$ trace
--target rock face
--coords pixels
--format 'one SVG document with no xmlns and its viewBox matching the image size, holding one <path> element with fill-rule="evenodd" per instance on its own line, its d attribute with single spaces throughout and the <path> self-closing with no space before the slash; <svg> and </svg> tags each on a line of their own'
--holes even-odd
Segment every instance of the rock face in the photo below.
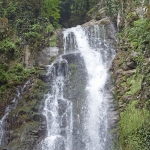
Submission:
<svg viewBox="0 0 150 150">
<path fill-rule="evenodd" d="M 148 40 L 143 35 L 147 34 L 148 36 L 150 33 L 147 29 L 147 24 L 149 24 L 149 20 L 147 17 L 146 7 L 149 7 L 149 4 L 145 1 L 141 1 L 140 4 L 136 3 L 134 7 L 130 7 L 133 3 L 132 1 L 128 1 L 124 6 L 125 13 L 121 14 L 119 11 L 118 18 L 118 28 L 120 28 L 118 35 L 117 42 L 118 46 L 117 47 L 117 51 L 116 56 L 113 62 L 112 68 L 114 85 L 114 94 L 116 98 L 118 105 L 118 109 L 120 116 L 119 123 L 120 131 L 120 142 L 123 149 L 148 149 L 150 148 L 148 143 L 149 129 L 146 127 L 150 125 L 147 121 L 149 118 L 149 90 L 150 86 L 149 79 L 149 73 L 150 69 L 149 64 L 150 64 L 149 59 L 150 56 L 148 50 L 150 47 Z M 135 45 L 135 40 L 137 41 Z M 145 113 L 142 115 L 143 111 Z"/>
<path fill-rule="evenodd" d="M 31 78 L 29 82 L 22 87 L 23 86 L 18 87 L 19 93 L 20 93 L 17 98 L 12 104 L 12 105 L 16 105 L 14 107 L 8 115 L 4 123 L 5 124 L 4 133 L 4 137 L 2 141 L 2 145 L 0 148 L 2 150 L 6 149 L 7 150 L 11 149 L 12 150 L 16 150 L 16 149 L 20 150 L 24 150 L 28 149 L 29 150 L 33 150 L 34 146 L 44 137 L 45 133 L 45 126 L 44 122 L 45 118 L 38 112 L 40 111 L 39 106 L 40 106 L 42 102 L 43 92 L 44 94 L 45 84 L 40 80 L 42 79 Z"/>
<path fill-rule="evenodd" d="M 72 149 L 81 149 L 85 146 L 82 140 L 82 136 L 79 134 L 82 134 L 82 127 L 81 123 L 80 123 L 83 116 L 82 111 L 82 106 L 84 105 L 86 97 L 85 89 L 87 82 L 87 78 L 86 80 L 87 74 L 85 69 L 85 65 L 82 57 L 80 53 L 78 53 L 76 54 L 64 55 L 63 57 L 68 61 L 70 74 L 68 82 L 65 85 L 64 93 L 65 93 L 64 97 L 72 101 L 74 107 L 73 108 L 73 119 L 74 117 L 73 126 L 73 139 L 72 139 L 74 144 Z"/>
<path fill-rule="evenodd" d="M 40 67 L 47 65 L 48 65 L 52 62 L 53 62 L 55 58 L 59 55 L 59 51 L 58 47 L 47 47 L 49 48 L 42 49 L 42 50 L 38 52 L 37 63 L 38 61 L 38 66 L 42 66 Z"/>
<path fill-rule="evenodd" d="M 30 48 L 29 49 L 29 45 L 25 45 L 24 48 L 24 61 L 26 68 L 33 68 L 34 64 L 35 66 L 34 62 L 34 58 Z"/>
<path fill-rule="evenodd" d="M 4 37 L 7 36 L 8 26 L 8 19 L 6 18 L 0 18 L 0 37 L 1 39 L 4 35 Z"/>
<path fill-rule="evenodd" d="M 100 2 L 87 13 L 85 18 L 85 22 L 87 22 L 93 19 L 98 20 L 100 20 L 104 18 L 105 16 L 106 18 L 106 12 L 105 7 L 106 9 L 105 5 L 105 1 L 103 0 L 100 1 Z"/>
</svg>

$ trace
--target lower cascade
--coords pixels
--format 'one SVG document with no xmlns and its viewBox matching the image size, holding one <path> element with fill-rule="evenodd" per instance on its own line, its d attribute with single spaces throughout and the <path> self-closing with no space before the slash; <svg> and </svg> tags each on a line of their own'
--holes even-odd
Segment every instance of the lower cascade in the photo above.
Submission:
<svg viewBox="0 0 150 150">
<path fill-rule="evenodd" d="M 43 113 L 46 117 L 47 125 L 47 137 L 42 141 L 41 145 L 41 149 L 44 150 L 50 150 L 48 149 L 55 150 L 62 150 L 66 149 L 67 150 L 71 150 L 72 148 L 72 135 L 71 137 L 72 131 L 72 102 L 68 100 L 63 97 L 63 89 L 64 81 L 66 77 L 67 69 L 67 63 L 64 59 L 60 58 L 57 66 L 56 64 L 49 66 L 48 72 L 47 76 L 48 74 L 51 78 L 51 84 L 52 84 L 51 88 L 51 92 L 44 96 L 46 97 L 45 101 L 45 105 L 44 108 Z M 66 72 L 64 72 L 63 67 L 66 67 Z M 62 107 L 63 107 L 63 109 L 59 108 Z"/>
<path fill-rule="evenodd" d="M 110 66 L 115 54 L 115 52 L 111 42 L 109 41 L 106 33 L 106 26 L 102 25 L 94 25 L 96 26 L 84 27 L 79 26 L 64 30 L 63 34 L 64 46 L 64 53 L 49 66 L 48 65 L 47 80 L 49 87 L 49 93 L 45 95 L 45 102 L 43 112 L 43 114 L 46 118 L 47 130 L 47 134 L 46 138 L 42 140 L 37 149 L 46 150 L 112 150 L 112 136 L 109 131 L 110 127 L 110 119 L 113 115 L 109 110 L 111 103 L 110 99 L 111 83 L 110 79 L 109 70 Z M 113 32 L 113 26 L 109 25 L 107 29 Z"/>
<path fill-rule="evenodd" d="M 5 136 L 4 137 L 5 133 L 5 130 L 6 126 L 5 128 L 6 123 L 6 119 L 11 111 L 15 109 L 16 109 L 17 105 L 17 104 L 23 93 L 24 93 L 27 86 L 30 82 L 30 80 L 28 80 L 23 86 L 23 87 L 19 87 L 16 89 L 16 93 L 17 93 L 14 99 L 12 100 L 10 105 L 8 105 L 5 111 L 4 115 L 0 120 L 0 146 L 3 145 Z M 18 89 L 20 88 L 20 90 Z"/>
</svg>

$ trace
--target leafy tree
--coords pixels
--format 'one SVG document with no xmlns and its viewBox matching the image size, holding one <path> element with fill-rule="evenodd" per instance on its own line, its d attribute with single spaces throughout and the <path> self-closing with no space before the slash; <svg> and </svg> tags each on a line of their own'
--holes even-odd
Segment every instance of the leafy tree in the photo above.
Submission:
<svg viewBox="0 0 150 150">
<path fill-rule="evenodd" d="M 61 0 L 59 5 L 60 13 L 60 17 L 61 15 L 60 19 L 60 23 L 63 24 L 63 23 L 68 21 L 70 19 L 71 15 L 71 8 L 72 0 Z"/>
<path fill-rule="evenodd" d="M 84 18 L 87 12 L 89 11 L 90 7 L 90 1 L 88 0 L 61 0 L 59 7 L 60 9 L 60 13 L 61 17 L 60 22 L 63 26 L 68 27 L 73 26 L 78 24 L 82 24 L 84 22 Z"/>
<path fill-rule="evenodd" d="M 59 21 L 58 20 L 60 17 L 58 5 L 59 5 L 59 0 L 44 0 L 42 6 L 42 15 L 47 18 L 49 18 L 52 23 L 55 24 Z"/>
<path fill-rule="evenodd" d="M 121 4 L 122 0 L 106 0 L 106 10 L 107 14 L 112 16 L 113 15 L 117 15 L 119 9 Z"/>
</svg>

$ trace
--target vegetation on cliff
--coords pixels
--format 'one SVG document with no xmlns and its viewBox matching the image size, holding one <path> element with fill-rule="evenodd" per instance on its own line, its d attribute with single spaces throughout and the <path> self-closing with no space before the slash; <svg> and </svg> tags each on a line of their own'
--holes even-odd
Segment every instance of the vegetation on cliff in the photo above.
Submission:
<svg viewBox="0 0 150 150">
<path fill-rule="evenodd" d="M 150 69 L 149 67 L 150 63 L 149 59 L 150 39 L 150 8 L 149 10 L 150 5 L 149 1 L 145 0 L 146 1 L 135 0 L 137 1 L 120 1 L 120 9 L 118 9 L 118 27 L 120 32 L 117 34 L 118 42 L 118 48 L 116 57 L 113 64 L 114 74 L 115 93 L 119 108 L 120 116 L 119 128 L 120 130 L 120 140 L 121 146 L 123 150 L 131 150 L 135 149 L 142 150 L 146 150 L 150 149 L 149 141 L 150 137 L 149 125 L 150 125 L 149 121 L 150 117 L 149 113 L 150 99 L 149 91 L 150 87 L 149 76 Z"/>
<path fill-rule="evenodd" d="M 10 0 L 0 1 L 0 56 L 1 54 L 0 61 L 0 82 L 1 108 L 0 116 L 3 115 L 5 108 L 12 98 L 14 93 L 14 88 L 18 85 L 23 84 L 28 78 L 32 76 L 36 73 L 38 68 L 36 62 L 36 52 L 42 48 L 49 46 L 56 46 L 56 37 L 54 28 L 58 27 L 58 19 L 60 18 L 58 6 L 60 1 L 54 0 L 46 0 L 42 1 L 40 0 L 36 1 L 24 0 L 23 1 L 15 0 L 14 1 Z M 33 67 L 26 66 L 25 60 L 25 46 L 28 45 L 34 60 Z"/>
<path fill-rule="evenodd" d="M 98 0 L 60 0 L 60 16 L 61 16 L 60 20 L 60 24 L 64 27 L 70 27 L 75 26 L 79 24 L 83 24 L 85 20 L 86 13 L 95 5 L 100 1 Z"/>
<path fill-rule="evenodd" d="M 21 1 L 17 0 L 11 1 L 13 0 L 2 0 L 0 3 L 0 56 L 1 54 L 0 63 L 0 92 L 2 96 L 2 101 L 6 101 L 10 98 L 6 98 L 5 93 L 10 88 L 11 93 L 12 87 L 22 83 L 31 75 L 36 71 L 37 67 L 36 61 L 36 57 L 37 51 L 45 47 L 52 46 L 56 46 L 56 40 L 55 29 L 61 26 L 59 22 L 63 24 L 65 21 L 68 25 L 68 20 L 72 20 L 70 25 L 75 25 L 79 23 L 83 22 L 85 14 L 89 9 L 91 7 L 97 2 L 97 0 L 93 0 L 90 2 L 87 0 L 82 1 L 76 0 L 69 1 L 65 0 L 66 1 L 54 0 L 43 0 L 45 1 L 39 0 L 23 0 Z M 33 56 L 33 68 L 31 67 L 29 68 L 25 62 L 25 46 L 29 44 L 29 49 Z"/>
</svg>

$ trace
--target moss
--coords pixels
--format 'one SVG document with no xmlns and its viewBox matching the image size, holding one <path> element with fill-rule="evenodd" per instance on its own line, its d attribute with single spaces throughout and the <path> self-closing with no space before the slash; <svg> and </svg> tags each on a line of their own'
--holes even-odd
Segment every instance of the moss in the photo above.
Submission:
<svg viewBox="0 0 150 150">
<path fill-rule="evenodd" d="M 14 53 L 14 52 L 16 48 L 15 44 L 12 40 L 8 39 L 4 39 L 6 40 L 2 40 L 0 43 L 0 52 L 2 53 L 3 52 L 7 52 Z"/>
<path fill-rule="evenodd" d="M 56 58 L 56 56 L 53 56 L 51 57 L 49 62 L 52 63 Z"/>
<path fill-rule="evenodd" d="M 51 36 L 49 44 L 51 47 L 55 47 L 57 44 L 57 38 L 55 34 L 52 36 Z"/>
<path fill-rule="evenodd" d="M 42 39 L 42 34 L 38 34 L 40 33 L 33 31 L 35 32 L 31 31 L 29 32 L 24 34 L 25 40 L 31 45 L 35 44 L 37 41 L 41 41 Z"/>
<path fill-rule="evenodd" d="M 43 98 L 44 93 L 46 89 L 46 84 L 40 79 L 36 79 L 38 78 L 31 80 L 32 85 L 28 85 L 28 86 L 18 101 L 18 103 L 16 109 L 12 111 L 11 112 L 8 116 L 8 120 L 7 131 L 8 132 L 11 130 L 13 130 L 13 132 L 11 132 L 8 138 L 8 145 L 9 147 L 13 147 L 13 149 L 33 149 L 33 147 L 37 141 L 38 139 L 38 135 L 39 129 L 43 119 L 41 114 L 39 114 L 40 105 L 41 105 Z"/>
<path fill-rule="evenodd" d="M 97 12 L 97 8 L 95 7 L 94 7 L 87 13 L 91 14 L 95 12 L 96 10 Z"/>
<path fill-rule="evenodd" d="M 8 147 L 11 147 L 13 149 L 33 149 L 34 146 L 36 141 L 36 136 L 38 135 L 31 134 L 33 131 L 33 134 L 35 130 L 35 134 L 37 134 L 38 130 L 38 129 L 40 125 L 38 122 L 32 122 L 34 121 L 30 122 L 24 124 L 19 128 L 15 130 L 14 131 L 12 135 L 11 136 L 13 137 L 13 141 L 12 139 L 11 143 L 8 144 Z M 18 138 L 16 137 L 21 136 L 21 140 Z"/>
<path fill-rule="evenodd" d="M 55 30 L 52 24 L 48 24 L 50 25 L 47 25 L 46 29 L 46 33 L 51 34 L 52 34 L 56 31 Z"/>
<path fill-rule="evenodd" d="M 141 143 L 143 136 L 142 138 L 140 134 L 138 134 L 138 131 L 142 129 L 146 124 L 147 120 L 149 117 L 149 112 L 145 108 L 141 109 L 136 108 L 138 101 L 131 101 L 128 105 L 125 111 L 120 114 L 121 119 L 120 117 L 121 136 L 122 148 L 125 150 L 134 149 L 138 149 L 142 150 L 144 143 Z"/>
<path fill-rule="evenodd" d="M 101 19 L 100 22 L 101 25 L 105 25 L 110 24 L 110 20 L 107 18 L 103 18 L 105 19 Z"/>
<path fill-rule="evenodd" d="M 77 69 L 77 68 L 76 64 L 71 63 L 70 65 L 69 63 L 69 68 L 71 72 L 71 77 L 74 77 L 76 73 Z"/>
<path fill-rule="evenodd" d="M 132 77 L 128 78 L 127 83 L 128 84 L 132 85 L 130 87 L 130 89 L 127 93 L 126 91 L 126 95 L 133 95 L 140 91 L 141 89 L 143 79 L 143 75 L 139 74 L 137 75 L 133 75 Z"/>
<path fill-rule="evenodd" d="M 97 12 L 96 17 L 96 19 L 99 20 L 105 17 L 106 17 L 106 8 L 105 7 L 101 9 Z"/>
</svg>

